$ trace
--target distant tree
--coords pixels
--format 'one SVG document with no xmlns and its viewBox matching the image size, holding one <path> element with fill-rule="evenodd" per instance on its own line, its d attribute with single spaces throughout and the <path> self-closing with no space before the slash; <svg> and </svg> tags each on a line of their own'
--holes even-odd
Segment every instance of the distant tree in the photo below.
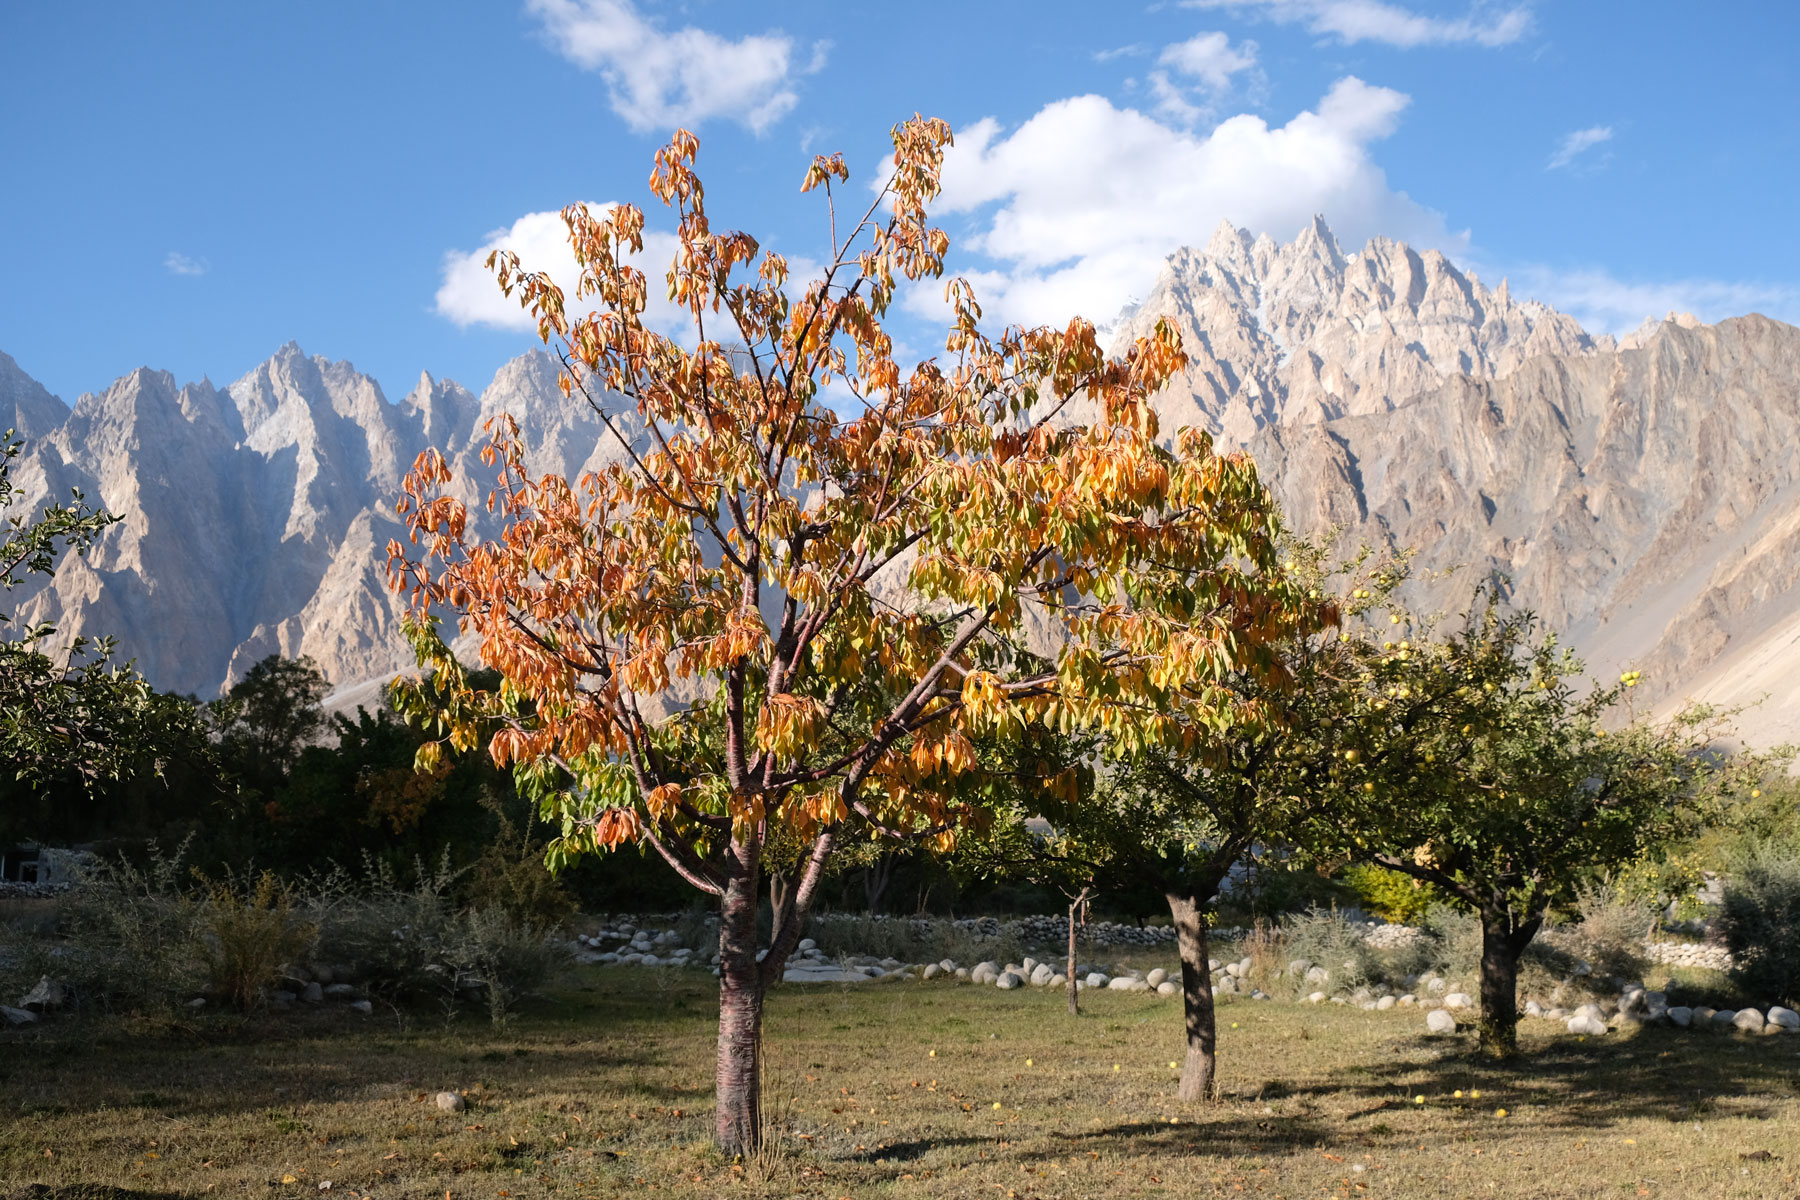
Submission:
<svg viewBox="0 0 1800 1200">
<path fill-rule="evenodd" d="M 60 652 L 47 649 L 58 630 L 48 622 L 16 630 L 11 613 L 0 613 L 6 636 L 0 643 L 0 757 L 15 784 L 28 790 L 55 787 L 89 791 L 99 782 L 161 773 L 173 755 L 202 752 L 204 733 L 192 705 L 174 696 L 156 692 L 130 664 L 112 664 L 116 643 L 111 637 L 75 637 Z M 67 504 L 47 506 L 35 519 L 7 511 L 0 543 L 0 585 L 9 593 L 32 575 L 53 576 L 57 561 L 66 551 L 84 556 L 100 534 L 120 517 L 89 505 L 77 490 Z M 11 474 L 24 443 L 9 429 L 0 440 L 0 509 L 12 510 L 24 493 Z"/>
<path fill-rule="evenodd" d="M 281 779 L 293 767 L 303 749 L 326 732 L 327 720 L 321 703 L 330 688 L 328 680 L 311 657 L 289 659 L 275 653 L 254 664 L 243 679 L 229 687 L 227 694 L 209 706 L 227 757 L 250 778 L 266 783 Z"/>
<path fill-rule="evenodd" d="M 691 341 L 662 336 L 643 324 L 649 281 L 626 260 L 642 247 L 643 214 L 631 205 L 563 213 L 594 316 L 574 317 L 563 291 L 501 251 L 490 262 L 563 354 L 563 388 L 590 405 L 614 438 L 614 462 L 578 482 L 529 475 L 515 427 L 500 421 L 487 454 L 502 475 L 491 501 L 506 527 L 498 541 L 475 542 L 441 454 L 420 456 L 401 501 L 418 557 L 397 541 L 389 549 L 393 582 L 411 593 L 420 658 L 448 682 L 449 699 L 409 707 L 453 747 L 477 745 L 484 721 L 500 722 L 486 744 L 561 828 L 551 859 L 642 842 L 721 908 L 716 1138 L 728 1153 L 754 1148 L 760 1135 L 758 1063 L 764 991 L 785 966 L 839 839 L 860 830 L 943 848 L 972 813 L 956 781 L 977 766 L 970 737 L 1035 721 L 1079 723 L 1127 708 L 1154 673 L 1161 687 L 1235 668 L 1278 630 L 1285 594 L 1263 582 L 1275 560 L 1270 502 L 1247 460 L 1216 456 L 1204 435 L 1183 434 L 1172 453 L 1159 447 L 1151 397 L 1186 360 L 1167 325 L 1109 359 L 1088 322 L 984 336 L 970 286 L 952 281 L 946 355 L 902 372 L 881 322 L 901 283 L 940 276 L 949 238 L 927 224 L 949 128 L 918 118 L 893 130 L 894 168 L 864 214 L 836 226 L 821 279 L 789 291 L 787 263 L 745 234 L 713 232 L 687 132 L 657 153 L 651 189 L 677 213 L 680 248 L 666 275 L 667 293 L 691 322 Z M 783 826 L 808 846 L 780 923 L 760 955 L 756 919 L 764 847 Z M 428 614 L 447 606 L 505 682 L 492 690 L 465 684 Z M 1021 667 L 1008 641 L 1035 610 L 1055 626 L 1063 648 L 1048 673 Z M 818 158 L 805 176 L 805 191 L 848 180 L 842 157 Z M 1198 582 L 1184 591 L 1138 587 L 1171 565 Z M 1078 400 L 1098 415 L 1090 427 L 1062 429 L 1056 419 Z M 436 743 L 421 748 L 420 767 L 433 767 Z"/>
<path fill-rule="evenodd" d="M 1750 792 L 1769 766 L 1751 755 L 1729 761 L 1714 749 L 1728 730 L 1719 713 L 1695 708 L 1663 722 L 1633 720 L 1620 708 L 1638 676 L 1629 672 L 1613 685 L 1577 688 L 1585 667 L 1528 613 L 1510 613 L 1483 595 L 1460 627 L 1442 635 L 1388 642 L 1370 663 L 1362 693 L 1346 715 L 1359 740 L 1343 753 L 1361 752 L 1343 771 L 1351 787 L 1333 822 L 1319 825 L 1320 840 L 1335 838 L 1342 853 L 1422 881 L 1481 918 L 1482 931 L 1480 1046 L 1496 1058 L 1517 1053 L 1517 964 L 1550 912 L 1573 903 L 1581 889 L 1643 860 L 1660 857 L 1716 817 L 1727 797 Z M 1403 718 L 1409 722 L 1404 737 L 1387 736 Z"/>
</svg>

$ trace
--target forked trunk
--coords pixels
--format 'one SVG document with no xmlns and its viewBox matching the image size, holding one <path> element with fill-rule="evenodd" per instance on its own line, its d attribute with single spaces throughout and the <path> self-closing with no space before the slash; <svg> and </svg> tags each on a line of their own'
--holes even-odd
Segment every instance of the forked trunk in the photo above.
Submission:
<svg viewBox="0 0 1800 1200">
<path fill-rule="evenodd" d="M 789 916 L 790 907 L 792 903 L 796 873 L 786 873 L 770 871 L 768 875 L 769 893 L 772 913 L 771 934 L 783 928 Z"/>
<path fill-rule="evenodd" d="M 1518 1052 L 1517 1031 L 1518 1018 L 1517 995 L 1518 962 L 1537 931 L 1542 919 L 1537 918 L 1515 925 L 1512 914 L 1504 910 L 1489 910 L 1482 913 L 1483 942 L 1480 977 L 1481 1015 L 1479 1025 L 1479 1050 L 1487 1056 L 1504 1059 L 1514 1056 Z"/>
<path fill-rule="evenodd" d="M 760 1144 L 760 1042 L 765 983 L 757 957 L 757 881 L 754 855 L 728 881 L 721 903 L 720 944 L 720 1012 L 716 1073 L 716 1137 L 720 1150 L 728 1156 L 749 1154 Z"/>
<path fill-rule="evenodd" d="M 1216 1020 L 1209 964 L 1208 929 L 1200 905 L 1192 896 L 1169 892 L 1167 898 L 1176 932 L 1181 965 L 1186 1041 L 1186 1054 L 1181 1073 L 1178 1095 L 1183 1102 L 1195 1102 L 1214 1098 L 1216 1086 Z"/>
</svg>

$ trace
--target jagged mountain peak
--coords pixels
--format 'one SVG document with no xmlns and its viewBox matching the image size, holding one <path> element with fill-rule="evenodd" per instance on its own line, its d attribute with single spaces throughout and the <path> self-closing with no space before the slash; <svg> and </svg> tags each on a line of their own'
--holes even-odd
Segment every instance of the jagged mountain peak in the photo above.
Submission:
<svg viewBox="0 0 1800 1200">
<path fill-rule="evenodd" d="M 1515 303 L 1507 286 L 1492 292 L 1436 249 L 1420 251 L 1387 237 L 1375 237 L 1347 256 L 1324 217 L 1317 216 L 1286 244 L 1222 221 L 1202 250 L 1187 246 L 1166 257 L 1148 295 L 1115 325 L 1113 341 L 1146 334 L 1160 317 L 1172 319 L 1190 356 L 1190 370 L 1158 402 L 1165 430 L 1196 424 L 1241 445 L 1263 426 L 1313 421 L 1385 409 L 1455 373 L 1490 379 L 1508 373 L 1534 354 L 1588 354 L 1601 346 L 1571 318 L 1541 305 Z"/>
</svg>

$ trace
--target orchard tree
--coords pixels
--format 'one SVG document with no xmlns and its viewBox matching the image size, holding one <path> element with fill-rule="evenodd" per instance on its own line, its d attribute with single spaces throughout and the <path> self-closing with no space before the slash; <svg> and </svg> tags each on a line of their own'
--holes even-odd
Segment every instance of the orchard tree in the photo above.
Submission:
<svg viewBox="0 0 1800 1200">
<path fill-rule="evenodd" d="M 491 424 L 486 460 L 499 474 L 489 501 L 505 528 L 495 540 L 475 539 L 439 452 L 419 456 L 400 502 L 414 547 L 389 546 L 392 584 L 410 593 L 416 649 L 450 694 L 411 710 L 454 747 L 475 744 L 482 721 L 501 723 L 486 744 L 561 828 L 550 860 L 642 842 L 721 908 L 716 1137 L 724 1151 L 744 1152 L 760 1138 L 758 1056 L 765 988 L 780 977 L 840 836 L 855 828 L 942 850 L 975 811 L 958 779 L 977 765 L 970 738 L 1039 721 L 1071 726 L 1129 707 L 1131 696 L 1235 671 L 1286 628 L 1292 595 L 1278 579 L 1273 508 L 1247 459 L 1216 455 L 1204 433 L 1186 432 L 1162 449 L 1150 398 L 1186 360 L 1167 324 L 1109 359 L 1089 322 L 984 334 L 970 285 L 951 280 L 945 354 L 903 370 L 882 320 L 902 287 L 941 277 L 949 241 L 928 219 L 950 130 L 941 121 L 914 119 L 893 129 L 893 167 L 865 210 L 842 218 L 834 200 L 849 174 L 840 155 L 813 161 L 801 191 L 823 190 L 832 239 L 820 279 L 790 283 L 786 261 L 744 233 L 713 230 L 688 132 L 657 153 L 649 187 L 676 214 L 679 247 L 663 281 L 690 328 L 682 341 L 644 324 L 650 281 L 627 260 L 642 248 L 644 216 L 635 206 L 563 212 L 581 277 L 573 296 L 501 251 L 489 263 L 562 356 L 564 393 L 592 407 L 613 439 L 613 462 L 577 481 L 530 475 L 515 423 Z M 782 920 L 759 958 L 756 913 L 763 847 L 780 831 L 806 843 Z M 443 605 L 504 680 L 496 690 L 466 684 L 430 614 Z M 1011 644 L 1036 619 L 1060 647 L 1048 670 L 1023 665 Z M 1077 400 L 1099 415 L 1090 427 L 1066 428 L 1058 419 Z M 1190 582 L 1180 589 L 1141 588 L 1173 566 Z"/>
<path fill-rule="evenodd" d="M 1729 762 L 1713 749 L 1728 731 L 1719 713 L 1694 708 L 1666 721 L 1634 720 L 1623 704 L 1638 675 L 1630 671 L 1612 686 L 1578 687 L 1585 668 L 1529 613 L 1505 613 L 1491 597 L 1479 597 L 1462 626 L 1441 637 L 1385 642 L 1349 715 L 1364 740 L 1340 819 L 1320 828 L 1321 840 L 1336 834 L 1343 853 L 1423 881 L 1479 916 L 1482 928 L 1480 1047 L 1487 1054 L 1505 1058 L 1516 1053 L 1518 960 L 1554 909 L 1571 904 L 1584 886 L 1665 852 L 1713 819 L 1728 796 L 1751 790 L 1768 766 L 1749 755 Z"/>
<path fill-rule="evenodd" d="M 1186 1048 L 1178 1095 L 1189 1103 L 1214 1096 L 1218 1036 L 1207 940 L 1213 906 L 1233 869 L 1265 853 L 1287 852 L 1340 798 L 1342 745 L 1351 737 L 1342 716 L 1368 654 L 1368 641 L 1339 631 L 1342 613 L 1358 614 L 1373 603 L 1377 588 L 1354 588 L 1354 598 L 1327 595 L 1338 574 L 1324 572 L 1317 549 L 1295 544 L 1286 569 L 1306 594 L 1280 633 L 1259 639 L 1259 647 L 1238 666 L 1208 677 L 1162 679 L 1152 672 L 1117 722 L 1081 748 L 1080 758 L 1093 766 L 1091 795 L 1046 788 L 1037 806 L 1056 831 L 1044 850 L 1064 862 L 1085 862 L 1102 887 L 1126 881 L 1160 890 L 1170 908 L 1181 966 Z M 1340 574 L 1361 573 L 1361 560 Z"/>
</svg>

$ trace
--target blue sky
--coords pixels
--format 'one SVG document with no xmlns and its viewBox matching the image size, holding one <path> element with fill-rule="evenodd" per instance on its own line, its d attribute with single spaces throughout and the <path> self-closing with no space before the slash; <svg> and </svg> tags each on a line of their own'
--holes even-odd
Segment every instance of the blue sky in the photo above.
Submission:
<svg viewBox="0 0 1800 1200">
<path fill-rule="evenodd" d="M 260 5 L 194 2 L 176 4 L 6 5 L 0 12 L 0 238 L 0 348 L 67 401 L 141 364 L 226 383 L 293 338 L 310 352 L 351 360 L 398 399 L 425 369 L 481 389 L 501 362 L 535 343 L 469 262 L 501 232 L 524 251 L 554 254 L 553 212 L 572 201 L 644 203 L 649 156 L 677 123 L 696 129 L 715 223 L 746 229 L 794 259 L 818 258 L 826 244 L 821 208 L 795 190 L 812 153 L 843 150 L 859 183 L 880 168 L 888 127 L 916 110 L 948 119 L 960 136 L 948 169 L 944 219 L 989 314 L 1004 319 L 1107 318 L 1149 286 L 1161 254 L 1206 239 L 1222 217 L 1285 240 L 1319 210 L 1350 249 L 1375 232 L 1442 249 L 1483 276 L 1571 311 L 1594 331 L 1620 331 L 1676 307 L 1712 319 L 1752 310 L 1799 322 L 1800 4 L 1579 0 L 1198 0 L 1121 6 L 1075 3 L 769 4 L 596 0 Z M 927 304 L 912 305 L 901 336 L 928 353 Z"/>
</svg>

